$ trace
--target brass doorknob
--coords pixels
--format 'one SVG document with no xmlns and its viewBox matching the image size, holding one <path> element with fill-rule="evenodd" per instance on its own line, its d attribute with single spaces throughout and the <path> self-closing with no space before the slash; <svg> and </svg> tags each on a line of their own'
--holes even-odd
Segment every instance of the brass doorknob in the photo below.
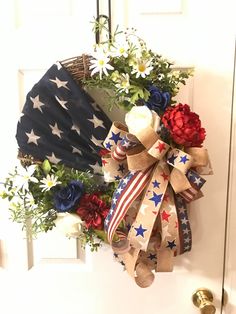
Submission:
<svg viewBox="0 0 236 314">
<path fill-rule="evenodd" d="M 213 302 L 213 295 L 211 291 L 205 288 L 199 288 L 197 291 L 196 290 L 192 296 L 192 300 L 195 306 L 199 308 L 200 309 L 200 313 L 205 314 L 214 314 L 216 311 L 216 309 L 212 302 Z"/>
</svg>

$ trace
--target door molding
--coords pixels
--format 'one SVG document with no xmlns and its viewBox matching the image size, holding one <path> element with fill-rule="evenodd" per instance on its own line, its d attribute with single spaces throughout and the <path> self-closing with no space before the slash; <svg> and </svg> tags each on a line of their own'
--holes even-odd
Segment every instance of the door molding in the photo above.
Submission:
<svg viewBox="0 0 236 314">
<path fill-rule="evenodd" d="M 225 242 L 225 251 L 224 270 L 223 287 L 226 293 L 226 300 L 222 300 L 225 306 L 223 309 L 223 313 L 227 314 L 230 313 L 234 313 L 236 310 L 236 255 L 235 247 L 236 231 L 236 197 L 235 199 L 236 191 L 236 109 L 235 111 L 236 105 L 236 39 L 235 42 L 235 54 L 234 61 L 233 84 L 232 95 L 231 118 L 230 143 L 229 159 L 228 180 L 227 207 L 227 212 Z"/>
</svg>

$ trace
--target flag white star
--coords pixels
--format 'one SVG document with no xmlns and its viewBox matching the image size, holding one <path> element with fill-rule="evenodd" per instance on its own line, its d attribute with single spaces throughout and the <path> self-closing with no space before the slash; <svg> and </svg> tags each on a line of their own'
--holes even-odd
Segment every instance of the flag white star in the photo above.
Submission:
<svg viewBox="0 0 236 314">
<path fill-rule="evenodd" d="M 73 125 L 71 128 L 71 130 L 75 130 L 78 134 L 79 136 L 80 134 L 80 129 L 77 125 Z"/>
<path fill-rule="evenodd" d="M 48 79 L 57 85 L 57 88 L 59 88 L 63 87 L 69 90 L 71 90 L 67 87 L 69 86 L 65 86 L 68 84 L 68 81 L 63 81 L 59 80 L 57 77 L 54 79 Z"/>
<path fill-rule="evenodd" d="M 129 179 L 128 178 L 124 178 L 123 180 L 124 184 L 127 184 Z"/>
<path fill-rule="evenodd" d="M 27 137 L 28 135 L 28 139 L 27 143 L 29 144 L 30 143 L 35 143 L 33 144 L 38 145 L 37 141 L 38 141 L 39 138 L 40 140 L 40 136 L 38 136 L 34 133 L 33 128 L 30 133 L 28 133 L 26 132 Z"/>
<path fill-rule="evenodd" d="M 117 190 L 117 193 L 120 194 L 123 190 L 120 186 Z"/>
<path fill-rule="evenodd" d="M 185 251 L 190 250 L 191 247 L 189 245 L 184 248 Z"/>
<path fill-rule="evenodd" d="M 61 131 L 58 127 L 57 123 L 55 123 L 54 127 L 53 125 L 49 125 L 52 130 L 52 134 L 53 134 L 59 137 L 60 139 L 61 137 L 61 133 L 63 133 L 63 131 Z"/>
<path fill-rule="evenodd" d="M 56 96 L 55 97 L 58 102 L 64 109 L 68 110 L 68 108 L 64 105 L 68 102 L 60 99 L 58 98 L 60 97 Z"/>
<path fill-rule="evenodd" d="M 72 149 L 72 153 L 77 153 L 81 155 L 82 155 L 81 149 L 80 151 L 78 148 L 77 148 L 73 146 L 72 145 L 73 151 Z"/>
<path fill-rule="evenodd" d="M 92 122 L 94 126 L 94 128 L 101 127 L 106 129 L 104 125 L 103 126 L 103 121 L 99 119 L 93 114 L 93 118 L 91 119 L 87 119 Z"/>
<path fill-rule="evenodd" d="M 33 98 L 34 97 L 30 97 L 30 98 L 33 103 L 33 108 L 36 109 L 40 110 L 41 114 L 42 113 L 42 109 L 41 107 L 46 104 L 42 103 L 41 101 L 40 103 L 39 96 L 38 94 L 37 96 Z"/>
<path fill-rule="evenodd" d="M 196 183 L 198 187 L 201 183 L 202 183 L 201 178 L 197 178 L 197 176 L 194 181 L 195 185 Z"/>
<path fill-rule="evenodd" d="M 102 173 L 102 169 L 98 162 L 97 162 L 93 165 L 88 165 L 93 169 L 94 173 L 101 174 Z"/>
<path fill-rule="evenodd" d="M 111 214 L 113 214 L 114 210 L 114 209 L 111 208 L 109 212 Z"/>
<path fill-rule="evenodd" d="M 103 144 L 103 140 L 100 140 L 96 139 L 92 134 L 91 140 L 96 146 L 103 147 L 102 142 Z"/>
<path fill-rule="evenodd" d="M 110 172 L 106 171 L 104 171 L 104 181 L 107 182 L 113 182 L 114 180 L 114 178 L 112 177 Z"/>
<path fill-rule="evenodd" d="M 61 160 L 62 159 L 57 158 L 53 152 L 52 151 L 52 155 L 50 156 L 46 156 L 49 161 L 55 164 L 59 163 Z"/>
</svg>

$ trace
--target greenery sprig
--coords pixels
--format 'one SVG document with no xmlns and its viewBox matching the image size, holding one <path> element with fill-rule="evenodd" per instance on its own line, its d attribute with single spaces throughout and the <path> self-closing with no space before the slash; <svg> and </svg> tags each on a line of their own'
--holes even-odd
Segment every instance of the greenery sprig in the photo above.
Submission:
<svg viewBox="0 0 236 314">
<path fill-rule="evenodd" d="M 188 70 L 177 70 L 173 68 L 173 63 L 169 61 L 165 58 L 149 49 L 144 41 L 136 35 L 136 29 L 121 31 L 117 27 L 114 33 L 110 35 L 106 21 L 94 21 L 94 31 L 107 34 L 102 42 L 96 45 L 95 44 L 94 59 L 90 68 L 92 70 L 91 77 L 84 80 L 84 84 L 89 87 L 96 87 L 105 90 L 110 95 L 110 106 L 115 104 L 120 107 L 128 111 L 135 105 L 143 104 L 148 101 L 151 96 L 150 87 L 154 86 L 162 93 L 164 92 L 169 94 L 169 106 L 175 102 L 173 98 L 177 95 L 181 84 L 186 84 L 186 81 L 192 73 Z"/>
<path fill-rule="evenodd" d="M 55 192 L 62 188 L 67 186 L 69 182 L 74 181 L 83 183 L 83 190 L 87 193 L 93 193 L 99 191 L 102 200 L 109 206 L 116 183 L 105 184 L 101 176 L 95 176 L 88 172 L 84 172 L 71 168 L 65 167 L 63 164 L 53 165 L 47 159 L 41 164 L 33 164 L 27 167 L 17 166 L 8 176 L 3 184 L 4 188 L 1 193 L 1 198 L 9 200 L 9 208 L 11 215 L 11 219 L 16 222 L 22 224 L 22 230 L 28 230 L 29 226 L 33 237 L 35 237 L 41 232 L 46 232 L 54 228 L 58 213 L 55 208 Z M 103 231 L 96 232 L 93 228 L 87 228 L 81 220 L 80 231 L 76 235 L 81 241 L 82 245 L 88 244 L 93 252 L 101 245 L 101 240 L 105 241 L 105 235 Z"/>
</svg>

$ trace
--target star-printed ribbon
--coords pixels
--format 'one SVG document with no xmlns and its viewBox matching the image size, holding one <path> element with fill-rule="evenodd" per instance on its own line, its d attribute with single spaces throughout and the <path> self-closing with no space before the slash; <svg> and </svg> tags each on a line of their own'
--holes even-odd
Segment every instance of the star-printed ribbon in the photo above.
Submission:
<svg viewBox="0 0 236 314">
<path fill-rule="evenodd" d="M 105 229 L 108 235 L 109 242 L 114 244 L 113 236 L 126 216 L 133 202 L 141 196 L 133 221 L 129 225 L 129 231 L 126 239 L 122 238 L 123 243 L 113 245 L 114 250 L 130 274 L 135 278 L 135 270 L 140 262 L 145 265 L 139 267 L 138 285 L 142 283 L 142 271 L 149 267 L 148 256 L 156 256 L 155 267 L 156 271 L 173 271 L 173 256 L 189 251 L 192 243 L 191 231 L 185 203 L 203 196 L 201 189 L 205 181 L 200 174 L 206 174 L 207 166 L 211 174 L 211 167 L 206 149 L 194 147 L 184 151 L 171 147 L 160 139 L 158 135 L 150 126 L 135 136 L 128 133 L 128 129 L 122 124 L 118 122 L 114 122 L 103 145 L 111 152 L 102 159 L 105 180 L 109 182 L 119 180 L 119 184 L 113 196 L 111 208 L 105 222 Z M 142 252 L 150 252 L 150 244 L 152 244 L 151 253 L 147 256 Z M 155 234 L 155 224 L 157 229 Z"/>
</svg>

